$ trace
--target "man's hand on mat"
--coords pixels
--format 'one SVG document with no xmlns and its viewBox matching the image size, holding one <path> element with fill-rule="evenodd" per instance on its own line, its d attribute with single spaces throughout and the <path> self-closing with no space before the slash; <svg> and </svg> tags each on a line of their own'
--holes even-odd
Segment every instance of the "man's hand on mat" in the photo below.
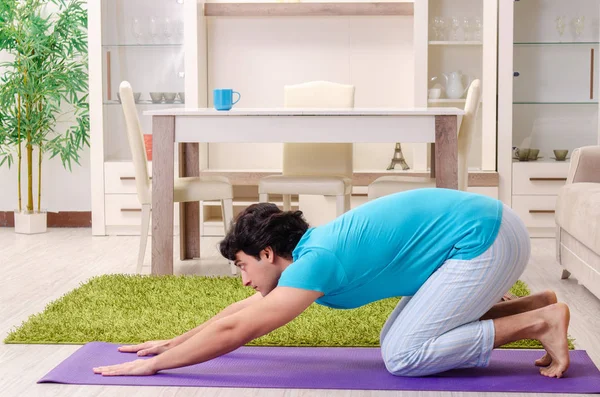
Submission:
<svg viewBox="0 0 600 397">
<path fill-rule="evenodd" d="M 137 360 L 115 365 L 99 367 L 93 368 L 93 372 L 105 376 L 118 376 L 127 375 L 138 376 L 153 375 L 157 373 L 154 364 L 155 359 L 139 359 Z"/>
<path fill-rule="evenodd" d="M 137 353 L 138 356 L 146 356 L 152 354 L 158 355 L 169 349 L 171 340 L 158 340 L 154 341 L 148 341 L 144 343 L 135 345 L 122 346 L 117 349 L 121 352 Z"/>
</svg>

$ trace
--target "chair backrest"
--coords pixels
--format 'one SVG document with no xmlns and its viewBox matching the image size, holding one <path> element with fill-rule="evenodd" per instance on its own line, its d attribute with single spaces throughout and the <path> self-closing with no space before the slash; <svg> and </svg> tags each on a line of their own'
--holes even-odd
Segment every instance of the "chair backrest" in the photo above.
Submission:
<svg viewBox="0 0 600 397">
<path fill-rule="evenodd" d="M 126 129 L 134 167 L 136 188 L 140 204 L 151 204 L 151 185 L 147 165 L 147 158 L 145 149 L 144 140 L 131 86 L 128 81 L 123 81 L 120 85 L 119 92 L 126 123 Z"/>
<path fill-rule="evenodd" d="M 466 98 L 465 111 L 458 135 L 458 189 L 466 192 L 468 185 L 468 158 L 473 138 L 478 112 L 480 106 L 481 88 L 481 81 L 478 79 L 474 79 L 470 86 Z"/>
<path fill-rule="evenodd" d="M 283 151 L 283 175 L 294 176 L 302 175 L 309 176 L 335 176 L 352 178 L 353 168 L 353 147 L 351 143 L 285 143 Z M 284 107 L 289 108 L 354 108 L 354 86 L 322 81 L 317 81 L 295 85 L 288 85 L 284 87 Z"/>
</svg>

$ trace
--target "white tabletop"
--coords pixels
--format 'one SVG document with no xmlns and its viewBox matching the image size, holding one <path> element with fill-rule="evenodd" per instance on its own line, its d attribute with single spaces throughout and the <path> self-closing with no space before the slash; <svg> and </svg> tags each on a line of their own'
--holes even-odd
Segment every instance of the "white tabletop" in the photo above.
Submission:
<svg viewBox="0 0 600 397">
<path fill-rule="evenodd" d="M 320 108 L 316 109 L 302 108 L 298 109 L 288 108 L 234 108 L 229 111 L 218 111 L 213 108 L 174 108 L 144 111 L 143 114 L 150 116 L 426 116 L 449 115 L 461 116 L 465 114 L 463 109 L 448 107 L 429 107 L 425 108 L 380 108 L 326 109 Z"/>
</svg>

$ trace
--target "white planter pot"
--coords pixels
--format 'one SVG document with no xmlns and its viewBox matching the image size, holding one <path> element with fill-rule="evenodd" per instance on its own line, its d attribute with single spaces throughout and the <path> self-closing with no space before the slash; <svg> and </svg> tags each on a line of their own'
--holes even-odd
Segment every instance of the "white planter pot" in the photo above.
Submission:
<svg viewBox="0 0 600 397">
<path fill-rule="evenodd" d="M 15 232 L 23 234 L 30 234 L 45 233 L 47 230 L 47 214 L 45 211 L 39 212 L 36 211 L 32 212 L 27 212 L 25 211 L 21 212 L 15 211 L 14 214 Z"/>
</svg>

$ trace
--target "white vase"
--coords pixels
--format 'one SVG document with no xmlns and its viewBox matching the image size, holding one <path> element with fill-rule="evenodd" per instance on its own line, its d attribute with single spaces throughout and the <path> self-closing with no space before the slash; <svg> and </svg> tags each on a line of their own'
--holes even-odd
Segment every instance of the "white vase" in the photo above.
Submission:
<svg viewBox="0 0 600 397">
<path fill-rule="evenodd" d="M 46 211 L 37 212 L 37 211 L 30 212 L 24 211 L 18 212 L 20 211 L 15 210 L 14 215 L 15 232 L 23 234 L 30 234 L 45 233 L 47 230 L 47 215 Z"/>
</svg>

